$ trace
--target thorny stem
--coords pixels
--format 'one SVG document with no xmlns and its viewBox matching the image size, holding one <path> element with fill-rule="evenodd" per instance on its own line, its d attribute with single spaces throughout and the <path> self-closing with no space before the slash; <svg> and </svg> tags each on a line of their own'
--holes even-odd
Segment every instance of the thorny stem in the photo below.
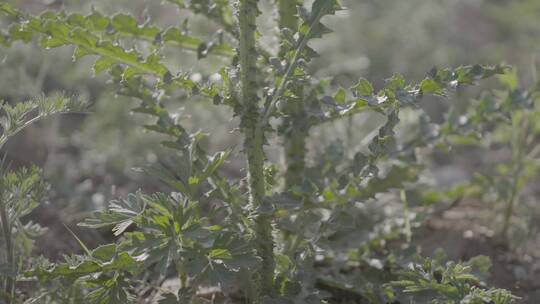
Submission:
<svg viewBox="0 0 540 304">
<path fill-rule="evenodd" d="M 289 99 L 284 110 L 287 116 L 283 123 L 283 127 L 285 132 L 284 143 L 286 165 L 285 182 L 285 188 L 290 189 L 294 186 L 298 186 L 302 182 L 305 168 L 306 144 L 306 139 L 309 133 L 309 127 L 306 120 L 306 112 L 304 106 L 304 92 L 302 84 L 295 84 L 292 89 L 294 97 Z M 280 29 L 288 28 L 296 32 L 298 28 L 297 6 L 298 4 L 297 0 L 279 0 L 278 4 L 279 20 L 279 25 Z M 284 56 L 286 51 L 283 48 L 280 52 L 280 56 Z"/>
<path fill-rule="evenodd" d="M 263 298 L 272 294 L 275 267 L 274 252 L 274 243 L 272 234 L 271 215 L 267 210 L 271 210 L 264 199 L 265 193 L 264 164 L 265 156 L 263 148 L 264 142 L 263 124 L 260 123 L 261 118 L 259 110 L 257 91 L 258 91 L 257 76 L 256 23 L 256 19 L 258 12 L 258 0 L 239 0 L 238 14 L 240 34 L 239 39 L 239 59 L 241 71 L 242 97 L 243 113 L 241 119 L 241 127 L 245 137 L 244 148 L 247 155 L 249 200 L 254 214 L 254 224 L 256 248 L 258 256 L 262 259 L 260 266 L 253 274 L 255 294 L 253 299 L 254 303 L 261 303 Z"/>
</svg>

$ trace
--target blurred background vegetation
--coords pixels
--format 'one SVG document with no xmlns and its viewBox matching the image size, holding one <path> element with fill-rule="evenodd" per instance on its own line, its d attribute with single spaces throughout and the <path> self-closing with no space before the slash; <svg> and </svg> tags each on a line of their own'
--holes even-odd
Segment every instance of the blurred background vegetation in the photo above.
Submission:
<svg viewBox="0 0 540 304">
<path fill-rule="evenodd" d="M 51 229 L 38 245 L 38 252 L 53 258 L 60 253 L 80 250 L 78 246 L 60 222 L 73 226 L 91 211 L 104 205 L 108 200 L 141 188 L 147 192 L 163 188 L 156 179 L 138 173 L 134 168 L 166 158 L 170 152 L 159 146 L 160 137 L 142 130 L 143 118 L 128 111 L 134 105 L 125 98 L 116 96 L 105 75 L 93 77 L 91 70 L 92 60 L 87 58 L 76 64 L 72 63 L 71 50 L 66 48 L 43 52 L 33 45 L 18 44 L 10 49 L 0 49 L 0 99 L 10 102 L 16 102 L 42 94 L 48 95 L 58 92 L 78 95 L 92 103 L 90 116 L 81 114 L 52 118 L 29 129 L 9 143 L 5 153 L 13 168 L 34 163 L 44 168 L 46 179 L 52 185 L 49 203 L 41 208 L 37 220 Z M 350 9 L 324 21 L 335 33 L 312 45 L 322 54 L 311 67 L 317 76 L 334 75 L 330 80 L 336 86 L 350 87 L 360 77 L 365 77 L 379 86 L 394 73 L 403 74 L 409 81 L 420 81 L 433 66 L 444 68 L 476 63 L 485 64 L 505 63 L 515 65 L 525 83 L 530 83 L 540 50 L 540 1 L 536 0 L 351 0 L 343 2 Z M 94 8 L 108 14 L 127 12 L 137 16 L 141 23 L 150 18 L 161 26 L 179 25 L 189 18 L 191 25 L 190 30 L 208 38 L 215 35 L 216 28 L 196 16 L 179 14 L 173 5 L 153 0 L 4 0 L 34 15 L 46 10 L 90 13 Z M 234 146 L 236 154 L 226 167 L 231 176 L 241 177 L 243 165 L 239 137 L 235 130 L 237 122 L 229 120 L 225 110 L 194 99 L 175 104 L 180 118 L 193 128 L 212 133 L 207 142 L 210 151 Z M 326 152 L 325 148 L 339 140 L 349 153 L 359 146 L 366 135 L 376 129 L 380 118 L 372 115 L 359 115 L 346 122 L 325 125 L 314 130 L 310 141 L 311 157 Z M 454 183 L 469 178 L 488 156 L 471 149 L 452 156 L 452 167 L 449 154 L 432 159 L 437 166 L 435 177 L 440 183 Z M 533 250 L 523 249 L 517 253 L 535 259 L 540 240 L 536 240 L 536 228 L 540 220 L 538 208 L 533 204 L 520 206 L 528 216 L 524 240 L 519 247 Z M 213 77 L 220 59 L 197 60 L 196 54 L 168 49 L 167 57 L 173 65 L 193 67 L 205 72 L 200 77 Z M 463 104 L 481 95 L 481 91 L 498 86 L 495 81 L 478 87 L 457 92 L 449 102 Z M 428 99 L 424 103 L 435 121 L 447 112 L 448 105 L 436 99 Z M 82 230 L 74 228 L 84 241 L 95 242 L 110 236 Z M 262 32 L 276 32 L 272 18 L 259 18 Z M 538 269 L 514 270 L 514 276 L 538 277 Z M 281 152 L 269 145 L 269 158 L 281 163 Z M 271 51 L 279 49 L 276 41 L 265 39 L 262 44 Z M 500 285 L 512 284 L 501 278 Z M 538 195 L 531 186 L 531 196 Z M 450 234 L 440 236 L 451 240 Z"/>
</svg>

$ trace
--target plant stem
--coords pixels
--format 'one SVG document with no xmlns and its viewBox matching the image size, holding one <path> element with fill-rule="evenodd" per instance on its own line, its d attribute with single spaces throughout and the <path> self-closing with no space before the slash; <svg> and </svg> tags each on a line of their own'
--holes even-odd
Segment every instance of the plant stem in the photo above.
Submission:
<svg viewBox="0 0 540 304">
<path fill-rule="evenodd" d="M 519 182 L 524 168 L 525 147 L 527 143 L 528 127 L 529 129 L 528 118 L 525 114 L 520 119 L 524 120 L 522 123 L 513 125 L 513 134 L 516 139 L 512 149 L 513 151 L 512 162 L 515 167 L 514 167 L 512 179 L 512 187 L 510 195 L 506 203 L 506 208 L 505 210 L 503 227 L 501 232 L 502 236 L 505 240 L 509 240 L 509 229 L 514 207 L 519 191 Z"/>
<path fill-rule="evenodd" d="M 9 222 L 6 210 L 6 206 L 4 204 L 0 204 L 0 219 L 2 223 L 2 230 L 4 237 L 5 241 L 6 261 L 10 268 L 15 268 L 14 253 L 11 236 L 11 226 Z M 9 275 L 6 276 L 4 290 L 7 303 L 11 303 L 11 299 L 13 299 L 15 294 L 15 284 L 12 277 Z"/>
<path fill-rule="evenodd" d="M 301 185 L 304 177 L 305 164 L 306 148 L 307 126 L 299 126 L 295 122 L 299 120 L 292 117 L 290 117 L 296 121 L 292 122 L 290 130 L 284 140 L 284 144 L 286 159 L 285 185 L 286 189 L 291 189 L 291 187 Z"/>
<path fill-rule="evenodd" d="M 403 188 L 400 192 L 400 197 L 404 206 L 403 213 L 405 224 L 404 231 L 406 238 L 407 243 L 411 243 L 412 239 L 412 232 L 409 215 L 409 206 L 407 197 L 406 192 Z"/>
<path fill-rule="evenodd" d="M 274 243 L 272 234 L 271 215 L 267 212 L 271 209 L 264 200 L 265 192 L 264 165 L 265 156 L 263 148 L 264 142 L 263 124 L 260 123 L 261 117 L 259 110 L 257 91 L 258 91 L 257 79 L 256 22 L 258 11 L 258 0 L 239 0 L 238 15 L 240 32 L 239 43 L 239 59 L 241 71 L 242 98 L 243 112 L 241 119 L 241 126 L 245 137 L 244 148 L 247 155 L 249 200 L 255 217 L 254 224 L 256 248 L 258 256 L 262 259 L 260 266 L 253 274 L 255 293 L 254 303 L 260 303 L 263 297 L 272 295 L 275 265 L 274 256 Z"/>
<path fill-rule="evenodd" d="M 285 157 L 286 161 L 285 184 L 285 190 L 302 184 L 305 166 L 306 146 L 306 139 L 309 133 L 309 126 L 306 120 L 306 113 L 304 105 L 304 90 L 302 84 L 294 84 L 292 90 L 294 97 L 290 98 L 286 104 L 284 111 L 287 116 L 284 120 L 282 126 L 285 133 L 284 140 Z M 278 0 L 279 24 L 280 29 L 288 28 L 294 32 L 298 31 L 297 0 Z M 285 49 L 280 49 L 280 56 L 284 56 L 286 51 Z"/>
</svg>

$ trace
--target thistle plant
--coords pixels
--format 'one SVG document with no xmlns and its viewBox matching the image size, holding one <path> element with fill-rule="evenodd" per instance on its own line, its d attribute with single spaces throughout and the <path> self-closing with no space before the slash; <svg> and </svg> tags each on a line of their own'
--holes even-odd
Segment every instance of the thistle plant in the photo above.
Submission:
<svg viewBox="0 0 540 304">
<path fill-rule="evenodd" d="M 315 270 L 319 264 L 330 265 L 332 275 L 340 272 L 344 256 L 371 246 L 373 240 L 348 242 L 362 228 L 360 204 L 392 189 L 404 189 L 418 181 L 420 167 L 414 160 L 414 150 L 439 139 L 438 132 L 423 132 L 410 142 L 404 142 L 395 136 L 401 109 L 416 107 L 424 96 L 446 97 L 454 90 L 506 71 L 504 66 L 465 66 L 454 69 L 432 69 L 420 83 L 407 83 L 402 75 L 393 75 L 379 91 L 365 78 L 351 88 L 337 88 L 310 75 L 307 67 L 317 54 L 309 43 L 331 32 L 321 20 L 343 9 L 337 0 L 316 0 L 309 4 L 290 0 L 275 0 L 280 46 L 276 53 L 260 48 L 257 19 L 260 14 L 258 0 L 218 1 L 194 1 L 168 0 L 180 9 L 205 16 L 220 29 L 210 42 L 191 36 L 184 21 L 183 27 L 158 28 L 149 21 L 143 24 L 127 14 L 105 15 L 94 10 L 90 15 L 61 12 L 46 12 L 38 16 L 31 16 L 7 4 L 0 4 L 0 10 L 11 21 L 9 29 L 0 35 L 0 42 L 7 47 L 16 41 L 30 42 L 36 37 L 44 49 L 66 46 L 74 47 L 74 61 L 86 56 L 96 57 L 93 69 L 95 74 L 108 73 L 118 93 L 139 101 L 132 111 L 155 119 L 145 128 L 164 138 L 162 144 L 175 152 L 174 162 L 146 167 L 142 170 L 158 178 L 173 190 L 169 193 L 146 194 L 139 192 L 114 201 L 81 223 L 86 228 L 110 227 L 119 241 L 90 249 L 82 244 L 85 254 L 68 256 L 61 262 L 38 261 L 24 276 L 33 281 L 39 291 L 27 298 L 48 303 L 62 303 L 82 299 L 89 303 L 132 303 L 142 299 L 155 303 L 201 303 L 206 299 L 201 287 L 218 287 L 211 297 L 212 301 L 219 295 L 249 303 L 327 303 L 352 290 L 334 277 L 320 277 Z M 227 161 L 232 149 L 210 154 L 203 143 L 204 133 L 189 131 L 179 118 L 178 106 L 191 100 L 207 100 L 218 106 L 230 107 L 239 119 L 239 130 L 244 140 L 246 179 L 227 179 L 219 169 Z M 382 115 L 387 119 L 376 131 L 363 151 L 357 151 L 353 157 L 320 157 L 308 166 L 306 159 L 310 128 L 351 117 L 360 112 Z M 201 61 L 210 56 L 220 58 L 223 66 L 216 69 L 219 81 L 204 74 L 202 81 L 195 81 L 188 72 L 175 73 L 162 57 L 165 49 L 194 51 Z M 270 137 L 280 135 L 287 161 L 283 174 L 272 174 L 273 165 L 268 161 L 265 148 Z M 172 278 L 178 279 L 178 290 L 164 290 L 163 283 Z M 380 301 L 394 301 L 390 291 Z M 360 293 L 355 298 L 368 299 Z M 434 125 L 423 119 L 428 128 Z"/>
</svg>

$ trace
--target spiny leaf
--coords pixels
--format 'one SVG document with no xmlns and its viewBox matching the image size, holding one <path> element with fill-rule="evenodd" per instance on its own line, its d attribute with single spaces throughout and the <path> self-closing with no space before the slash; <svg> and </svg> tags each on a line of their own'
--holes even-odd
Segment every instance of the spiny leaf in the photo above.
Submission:
<svg viewBox="0 0 540 304">
<path fill-rule="evenodd" d="M 161 35 L 161 30 L 152 26 L 139 26 L 134 18 L 128 15 L 120 14 L 109 19 L 95 12 L 86 17 L 77 14 L 66 16 L 62 13 L 47 12 L 38 17 L 24 16 L 19 12 L 16 21 L 10 28 L 10 40 L 20 40 L 29 42 L 34 35 L 43 37 L 41 41 L 44 48 L 58 47 L 65 45 L 73 45 L 77 47 L 73 58 L 78 59 L 86 55 L 96 55 L 103 58 L 96 66 L 95 71 L 109 70 L 114 64 L 123 64 L 129 67 L 124 75 L 126 79 L 139 74 L 148 74 L 153 75 L 163 80 L 170 78 L 171 72 L 158 60 L 159 56 L 155 53 L 145 59 L 141 54 L 134 50 L 125 50 L 114 42 L 120 36 L 146 40 L 154 43 L 157 36 Z M 173 41 L 177 44 L 199 52 L 205 56 L 215 50 L 219 53 L 231 55 L 233 50 L 226 46 L 205 43 L 195 38 L 187 38 L 180 40 L 173 29 L 169 29 L 166 41 Z M 3 11 L 8 12 L 13 9 L 7 5 L 3 5 Z M 10 44 L 6 37 L 2 44 Z M 204 46 L 203 51 L 200 46 Z"/>
<path fill-rule="evenodd" d="M 161 31 L 160 29 L 154 26 L 145 25 L 141 26 L 138 23 L 136 19 L 129 15 L 123 14 L 118 14 L 113 16 L 111 22 L 109 23 L 115 31 L 116 31 L 137 37 L 143 37 L 148 40 L 154 39 Z"/>
<path fill-rule="evenodd" d="M 373 95 L 374 91 L 372 84 L 367 80 L 365 78 L 361 78 L 358 84 L 352 88 L 353 93 L 354 97 L 358 97 L 371 96 Z"/>
<path fill-rule="evenodd" d="M 264 111 L 262 121 L 262 125 L 265 125 L 268 121 L 270 115 L 272 115 L 277 102 L 284 94 L 287 88 L 289 82 L 293 77 L 300 60 L 304 56 L 304 52 L 307 48 L 309 40 L 313 38 L 321 37 L 325 31 L 326 27 L 320 23 L 321 18 L 327 15 L 334 14 L 336 10 L 340 8 L 339 2 L 336 0 L 317 0 L 313 3 L 311 13 L 304 19 L 304 23 L 300 26 L 299 30 L 300 36 L 293 52 L 284 76 L 277 79 L 274 92 L 267 100 Z"/>
<path fill-rule="evenodd" d="M 382 112 L 383 109 L 388 109 L 395 106 L 396 102 L 401 106 L 416 106 L 422 98 L 428 95 L 442 96 L 446 96 L 452 91 L 459 87 L 469 85 L 474 85 L 476 81 L 496 75 L 504 74 L 509 68 L 503 65 L 489 66 L 465 66 L 459 67 L 453 70 L 447 69 L 432 69 L 426 78 L 418 84 L 406 84 L 405 80 L 402 75 L 395 75 L 386 81 L 385 86 L 377 92 L 373 91 L 373 86 L 366 79 L 360 79 L 359 83 L 350 89 L 352 94 L 355 99 L 348 101 L 338 107 L 334 108 L 323 114 L 323 118 L 315 122 L 315 124 L 323 123 L 361 112 L 368 111 Z M 341 94 L 341 89 L 337 92 Z"/>
</svg>

